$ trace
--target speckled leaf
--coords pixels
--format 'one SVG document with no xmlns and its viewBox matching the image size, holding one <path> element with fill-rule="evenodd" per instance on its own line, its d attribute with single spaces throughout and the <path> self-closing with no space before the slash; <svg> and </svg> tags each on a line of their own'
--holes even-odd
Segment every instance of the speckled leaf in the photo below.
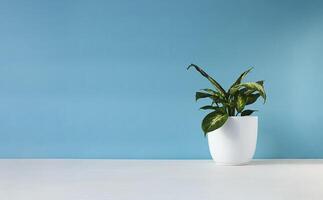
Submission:
<svg viewBox="0 0 323 200">
<path fill-rule="evenodd" d="M 266 95 L 263 85 L 259 84 L 261 83 L 252 82 L 248 82 L 246 83 L 242 83 L 238 85 L 240 88 L 243 87 L 250 91 L 250 92 L 245 92 L 245 94 L 249 94 L 251 92 L 251 93 L 256 91 L 259 92 L 260 96 L 262 96 L 264 100 L 265 103 L 266 99 Z"/>
<path fill-rule="evenodd" d="M 236 100 L 236 108 L 239 113 L 243 110 L 246 104 L 246 100 L 247 100 L 246 96 L 242 95 L 244 94 L 238 93 Z"/>
<path fill-rule="evenodd" d="M 215 111 L 210 113 L 203 119 L 202 124 L 202 128 L 204 132 L 205 135 L 209 132 L 213 131 L 219 128 L 226 122 L 228 118 L 228 114 L 227 113 L 217 112 L 219 111 Z"/>
</svg>

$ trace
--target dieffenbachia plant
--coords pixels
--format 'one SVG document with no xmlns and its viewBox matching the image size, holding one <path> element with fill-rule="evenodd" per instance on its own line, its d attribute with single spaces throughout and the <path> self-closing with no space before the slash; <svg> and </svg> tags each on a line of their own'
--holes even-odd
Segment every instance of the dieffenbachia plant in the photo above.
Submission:
<svg viewBox="0 0 323 200">
<path fill-rule="evenodd" d="M 251 114 L 257 110 L 245 109 L 247 107 L 245 106 L 255 103 L 259 97 L 262 97 L 265 104 L 266 100 L 266 94 L 264 88 L 264 82 L 263 80 L 255 82 L 248 82 L 242 83 L 242 81 L 245 77 L 253 68 L 251 68 L 241 74 L 235 82 L 231 86 L 227 91 L 214 79 L 210 76 L 198 66 L 194 64 L 190 64 L 187 69 L 194 68 L 203 76 L 210 81 L 214 88 L 215 89 L 203 89 L 196 93 L 196 101 L 203 98 L 211 98 L 211 104 L 202 107 L 199 109 L 206 110 L 213 110 L 202 120 L 202 129 L 205 135 L 210 132 L 219 128 L 224 125 L 227 120 L 229 116 L 247 116 Z"/>
</svg>

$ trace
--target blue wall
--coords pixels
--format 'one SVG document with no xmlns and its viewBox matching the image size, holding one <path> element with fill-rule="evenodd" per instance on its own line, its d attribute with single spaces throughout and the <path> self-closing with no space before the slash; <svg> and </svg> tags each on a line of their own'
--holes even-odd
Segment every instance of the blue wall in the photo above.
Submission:
<svg viewBox="0 0 323 200">
<path fill-rule="evenodd" d="M 186 71 L 185 67 L 192 62 L 201 65 L 227 87 L 244 70 L 251 66 L 256 67 L 248 80 L 265 79 L 269 102 L 264 106 L 260 103 L 254 106 L 259 109 L 259 134 L 256 158 L 323 158 L 323 133 L 322 129 L 323 109 L 322 105 L 323 91 L 323 1 L 261 0 L 236 1 L 230 0 L 203 0 L 199 1 L 169 0 L 158 1 L 146 0 L 70 1 L 62 0 L 0 1 L 0 158 L 203 158 L 210 158 L 206 141 L 200 129 L 200 122 L 205 113 L 197 109 L 204 103 L 194 103 L 194 92 L 210 84 L 194 71 Z"/>
</svg>

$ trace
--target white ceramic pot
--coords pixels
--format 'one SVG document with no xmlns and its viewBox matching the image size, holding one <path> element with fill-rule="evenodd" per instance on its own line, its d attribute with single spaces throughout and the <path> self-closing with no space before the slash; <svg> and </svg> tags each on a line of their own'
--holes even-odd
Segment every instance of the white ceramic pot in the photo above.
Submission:
<svg viewBox="0 0 323 200">
<path fill-rule="evenodd" d="M 217 164 L 222 165 L 240 165 L 248 163 L 253 157 L 255 152 L 257 139 L 258 120 L 258 116 L 246 116 L 242 117 L 229 117 L 225 124 L 222 127 L 207 134 L 210 152 L 213 159 Z"/>
</svg>

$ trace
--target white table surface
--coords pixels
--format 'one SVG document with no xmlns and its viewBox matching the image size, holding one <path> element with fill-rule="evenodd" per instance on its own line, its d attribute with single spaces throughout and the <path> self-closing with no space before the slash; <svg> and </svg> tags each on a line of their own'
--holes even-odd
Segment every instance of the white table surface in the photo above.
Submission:
<svg viewBox="0 0 323 200">
<path fill-rule="evenodd" d="M 211 160 L 47 160 L 41 159 L 37 160 L 23 159 L 0 159 L 0 200 L 128 200 L 232 200 L 289 200 L 296 200 L 300 199 L 309 200 L 314 199 L 323 200 L 323 160 L 257 160 L 245 166 L 216 166 Z"/>
</svg>

